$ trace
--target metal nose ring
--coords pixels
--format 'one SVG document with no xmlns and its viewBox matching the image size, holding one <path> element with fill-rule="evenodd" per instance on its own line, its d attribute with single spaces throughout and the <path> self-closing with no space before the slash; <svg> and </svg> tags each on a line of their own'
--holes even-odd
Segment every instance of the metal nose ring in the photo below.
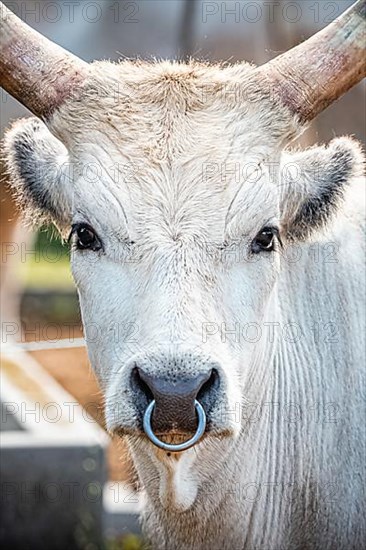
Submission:
<svg viewBox="0 0 366 550">
<path fill-rule="evenodd" d="M 164 442 L 157 438 L 152 429 L 151 424 L 151 417 L 155 404 L 155 400 L 152 400 L 149 404 L 144 414 L 143 423 L 143 427 L 146 434 L 153 444 L 166 451 L 177 452 L 183 451 L 188 449 L 197 443 L 205 432 L 206 424 L 206 414 L 201 404 L 195 399 L 195 407 L 198 417 L 198 424 L 196 432 L 192 438 L 180 444 L 169 444 Z"/>
</svg>

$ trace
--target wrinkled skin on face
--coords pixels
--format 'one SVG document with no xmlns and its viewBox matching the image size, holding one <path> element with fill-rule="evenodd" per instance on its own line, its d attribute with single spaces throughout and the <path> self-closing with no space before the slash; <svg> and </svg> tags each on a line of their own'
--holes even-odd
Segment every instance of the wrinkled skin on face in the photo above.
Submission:
<svg viewBox="0 0 366 550">
<path fill-rule="evenodd" d="M 20 201 L 41 217 L 53 220 L 65 237 L 72 232 L 72 271 L 78 289 L 90 359 L 106 396 L 106 416 L 109 429 L 127 436 L 140 475 L 152 502 L 159 500 L 163 509 L 181 512 L 207 507 L 213 513 L 221 500 L 201 491 L 210 479 L 237 463 L 239 445 L 249 427 L 236 411 L 239 405 L 264 399 L 275 385 L 273 368 L 278 350 L 277 334 L 269 338 L 270 328 L 282 322 L 292 300 L 283 289 L 284 274 L 289 270 L 285 252 L 291 244 L 306 247 L 332 228 L 335 218 L 342 213 L 354 182 L 361 172 L 362 158 L 358 145 L 349 138 L 334 139 L 328 147 L 317 147 L 304 152 L 291 152 L 287 146 L 299 131 L 296 121 L 255 81 L 249 64 L 224 69 L 198 65 L 142 65 L 125 62 L 118 66 L 98 62 L 78 101 L 68 102 L 46 126 L 34 119 L 17 123 L 8 133 L 6 143 L 10 167 Z M 145 405 L 130 383 L 134 364 L 143 363 L 149 371 L 179 381 L 214 364 L 221 378 L 209 413 L 210 431 L 194 449 L 172 457 L 152 446 L 142 433 L 140 409 Z M 98 247 L 80 250 L 77 229 L 86 224 L 97 237 Z M 256 239 L 266 227 L 274 230 L 273 250 L 258 249 Z M 291 317 L 297 319 L 300 308 Z"/>
</svg>

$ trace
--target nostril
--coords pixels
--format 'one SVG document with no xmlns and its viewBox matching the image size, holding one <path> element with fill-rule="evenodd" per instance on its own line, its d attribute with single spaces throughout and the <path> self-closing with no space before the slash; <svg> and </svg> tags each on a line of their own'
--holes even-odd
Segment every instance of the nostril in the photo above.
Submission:
<svg viewBox="0 0 366 550">
<path fill-rule="evenodd" d="M 216 369 L 212 369 L 211 374 L 207 381 L 202 385 L 197 395 L 197 399 L 204 407 L 206 411 L 209 411 L 216 399 L 215 400 L 220 385 L 219 374 Z"/>
<path fill-rule="evenodd" d="M 198 398 L 202 398 L 204 395 L 208 393 L 218 385 L 219 377 L 218 373 L 216 369 L 212 369 L 211 374 L 209 378 L 201 387 L 197 395 Z"/>
<path fill-rule="evenodd" d="M 139 390 L 139 393 L 142 393 L 146 400 L 146 407 L 154 398 L 153 394 L 147 383 L 141 377 L 139 368 L 137 367 L 138 366 L 134 367 L 131 373 L 131 382 L 134 387 Z"/>
</svg>

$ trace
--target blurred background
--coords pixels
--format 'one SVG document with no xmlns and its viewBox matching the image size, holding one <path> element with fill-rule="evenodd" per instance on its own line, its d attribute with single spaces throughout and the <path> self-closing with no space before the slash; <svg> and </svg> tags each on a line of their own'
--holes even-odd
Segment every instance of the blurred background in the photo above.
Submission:
<svg viewBox="0 0 366 550">
<path fill-rule="evenodd" d="M 191 56 L 204 60 L 233 62 L 244 60 L 262 64 L 307 38 L 332 21 L 352 4 L 353 0 L 316 1 L 258 0 L 253 1 L 149 0 L 12 1 L 4 0 L 5 4 L 26 22 L 46 36 L 85 60 L 130 58 L 155 59 L 185 59 Z M 19 414 L 19 382 L 34 407 L 36 397 L 27 390 L 34 381 L 26 379 L 30 372 L 42 372 L 44 384 L 52 386 L 55 400 L 68 396 L 86 410 L 103 432 L 103 399 L 89 365 L 85 349 L 78 340 L 82 335 L 79 308 L 68 265 L 69 248 L 60 242 L 53 228 L 44 227 L 35 232 L 21 226 L 7 183 L 4 167 L 0 163 L 1 181 L 0 223 L 1 233 L 1 317 L 3 369 L 7 391 L 2 392 L 3 411 L 2 436 L 9 432 L 12 415 L 20 431 Z M 138 548 L 139 542 L 131 533 L 139 533 L 135 518 L 139 497 L 133 503 L 129 497 L 137 488 L 134 472 L 126 450 L 120 442 L 104 439 L 97 430 L 90 436 L 103 451 L 93 470 L 83 467 L 82 472 L 94 472 L 90 479 L 122 488 L 123 497 L 111 501 L 123 500 L 122 507 L 112 513 L 119 521 L 103 519 L 104 539 L 108 539 L 110 545 L 119 544 L 126 548 Z M 331 140 L 335 135 L 350 134 L 365 142 L 365 85 L 364 81 L 316 119 L 301 138 L 300 146 Z M 1 138 L 6 127 L 15 119 L 30 115 L 21 105 L 1 90 Z M 72 525 L 73 533 L 67 547 L 91 549 L 104 546 L 91 529 L 79 525 Z M 19 543 L 22 548 L 33 548 L 28 536 L 26 520 L 19 520 L 25 523 L 20 537 L 27 537 L 27 545 Z M 18 487 L 13 500 L 14 514 L 20 514 Z M 95 514 L 105 514 L 106 503 L 104 499 L 103 509 L 91 511 L 91 521 L 98 523 Z M 29 470 L 35 467 L 35 455 L 29 455 L 27 461 Z M 54 543 L 44 546 L 42 540 L 33 547 L 57 548 Z M 4 529 L 8 528 L 3 523 L 0 534 L 0 540 L 5 540 Z M 18 355 L 13 351 L 22 346 L 27 351 Z M 69 518 L 65 516 L 64 534 L 68 528 Z M 46 509 L 50 508 L 50 498 L 46 499 Z M 43 441 L 43 456 L 47 452 Z M 14 411 L 8 405 L 11 401 Z"/>
</svg>

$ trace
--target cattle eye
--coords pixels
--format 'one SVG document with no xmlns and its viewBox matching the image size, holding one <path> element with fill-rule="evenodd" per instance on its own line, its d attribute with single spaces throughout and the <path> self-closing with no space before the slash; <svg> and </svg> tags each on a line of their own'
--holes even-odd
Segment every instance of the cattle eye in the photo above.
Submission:
<svg viewBox="0 0 366 550">
<path fill-rule="evenodd" d="M 251 249 L 253 253 L 258 253 L 262 251 L 266 251 L 269 252 L 275 250 L 275 239 L 278 234 L 278 230 L 276 228 L 266 227 L 260 231 L 252 242 Z"/>
<path fill-rule="evenodd" d="M 96 251 L 102 248 L 101 242 L 93 229 L 89 225 L 85 224 L 77 224 L 73 226 L 70 238 L 73 237 L 74 241 L 74 245 L 76 249 L 81 250 L 89 250 Z"/>
</svg>

